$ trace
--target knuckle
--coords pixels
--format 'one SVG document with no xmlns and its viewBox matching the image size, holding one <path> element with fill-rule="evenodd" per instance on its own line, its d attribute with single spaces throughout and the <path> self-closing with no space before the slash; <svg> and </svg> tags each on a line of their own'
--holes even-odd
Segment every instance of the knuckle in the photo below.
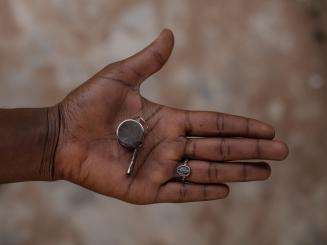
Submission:
<svg viewBox="0 0 327 245">
<path fill-rule="evenodd" d="M 191 112 L 186 110 L 184 113 L 184 126 L 186 134 L 191 134 L 193 130 L 191 120 Z"/>
<path fill-rule="evenodd" d="M 186 139 L 185 148 L 185 152 L 190 158 L 194 158 L 196 155 L 196 142 L 194 140 L 190 139 Z"/>
<path fill-rule="evenodd" d="M 218 151 L 220 155 L 219 158 L 224 161 L 225 160 L 227 159 L 230 154 L 230 146 L 226 139 L 222 138 L 224 139 L 222 139 L 218 141 L 218 145 L 219 151 Z"/>
<path fill-rule="evenodd" d="M 224 114 L 220 113 L 216 113 L 216 123 L 218 134 L 221 135 L 223 133 L 224 129 Z"/>
<path fill-rule="evenodd" d="M 179 193 L 179 201 L 182 202 L 186 201 L 187 193 L 187 185 L 186 183 L 182 183 L 180 186 Z"/>
<path fill-rule="evenodd" d="M 208 170 L 208 178 L 209 182 L 218 182 L 219 180 L 219 175 L 218 171 L 219 171 L 217 164 L 211 163 L 209 163 Z"/>
</svg>

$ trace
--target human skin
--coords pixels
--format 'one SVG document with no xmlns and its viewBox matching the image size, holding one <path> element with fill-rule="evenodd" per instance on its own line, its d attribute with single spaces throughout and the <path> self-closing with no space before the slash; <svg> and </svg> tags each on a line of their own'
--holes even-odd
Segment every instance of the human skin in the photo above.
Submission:
<svg viewBox="0 0 327 245">
<path fill-rule="evenodd" d="M 110 64 L 69 94 L 63 101 L 49 108 L 25 109 L 0 109 L 0 134 L 3 139 L 0 143 L 0 183 L 9 183 L 21 181 L 51 180 L 67 180 L 101 194 L 135 204 L 145 204 L 165 202 L 185 202 L 211 200 L 225 198 L 229 192 L 228 182 L 238 182 L 264 180 L 270 176 L 271 170 L 265 160 L 284 160 L 288 154 L 288 148 L 282 141 L 274 140 L 275 132 L 273 127 L 257 120 L 215 112 L 182 110 L 154 103 L 141 96 L 139 90 L 141 83 L 150 76 L 161 69 L 168 59 L 172 51 L 174 43 L 173 33 L 165 28 L 156 40 L 143 50 L 127 59 Z M 115 133 L 119 123 L 126 119 L 141 117 L 145 120 L 147 129 L 142 147 L 138 151 L 135 168 L 132 175 L 126 175 L 132 152 L 118 144 Z M 187 158 L 192 171 L 186 182 L 182 182 L 176 174 L 176 168 L 183 158 Z"/>
</svg>

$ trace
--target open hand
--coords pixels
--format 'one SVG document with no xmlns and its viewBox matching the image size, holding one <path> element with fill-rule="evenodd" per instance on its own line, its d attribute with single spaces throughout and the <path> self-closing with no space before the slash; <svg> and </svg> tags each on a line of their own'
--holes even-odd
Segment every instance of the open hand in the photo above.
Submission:
<svg viewBox="0 0 327 245">
<path fill-rule="evenodd" d="M 288 147 L 282 142 L 274 140 L 274 128 L 257 120 L 215 112 L 194 111 L 182 110 L 157 104 L 147 100 L 140 95 L 139 90 L 141 83 L 165 64 L 173 49 L 174 39 L 171 31 L 165 29 L 157 39 L 142 51 L 124 60 L 109 65 L 68 95 L 57 107 L 60 113 L 60 133 L 55 158 L 54 170 L 56 179 L 65 179 L 99 193 L 135 204 L 145 204 L 161 202 L 187 202 L 219 199 L 228 196 L 229 190 L 225 182 L 264 180 L 270 176 L 270 166 L 264 162 L 250 163 L 241 161 L 254 159 L 267 160 L 282 160 L 288 155 Z M 145 118 L 147 129 L 143 144 L 137 155 L 135 169 L 131 176 L 125 175 L 133 153 L 118 144 L 115 133 L 119 123 L 126 119 L 140 117 Z M 176 168 L 183 158 L 187 158 L 192 171 L 186 182 L 181 182 L 176 174 Z"/>
</svg>

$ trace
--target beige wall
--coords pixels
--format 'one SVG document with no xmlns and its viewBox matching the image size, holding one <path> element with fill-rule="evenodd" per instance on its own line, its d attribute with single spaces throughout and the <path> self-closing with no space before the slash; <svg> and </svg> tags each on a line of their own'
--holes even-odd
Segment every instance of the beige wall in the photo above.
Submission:
<svg viewBox="0 0 327 245">
<path fill-rule="evenodd" d="M 0 107 L 46 106 L 55 103 L 105 64 L 130 55 L 148 43 L 165 27 L 172 28 L 176 37 L 176 47 L 169 63 L 159 74 L 151 78 L 143 87 L 143 94 L 150 99 L 173 106 L 198 109 L 215 110 L 254 117 L 269 122 L 277 127 L 278 136 L 286 140 L 290 146 L 290 157 L 282 164 L 274 163 L 272 178 L 264 183 L 233 184 L 231 194 L 226 200 L 203 203 L 174 205 L 134 206 L 95 194 L 67 182 L 15 184 L 0 186 L 0 244 L 143 244 L 252 244 L 327 244 L 326 148 L 327 65 L 326 32 L 327 5 L 324 1 L 266 0 L 233 0 L 229 1 L 219 0 L 145 0 L 141 1 L 123 0 L 9 0 L 0 0 Z"/>
</svg>

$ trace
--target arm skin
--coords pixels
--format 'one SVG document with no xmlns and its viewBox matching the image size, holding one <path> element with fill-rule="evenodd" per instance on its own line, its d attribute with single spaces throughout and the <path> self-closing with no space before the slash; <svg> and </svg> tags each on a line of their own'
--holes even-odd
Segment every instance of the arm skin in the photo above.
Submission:
<svg viewBox="0 0 327 245">
<path fill-rule="evenodd" d="M 49 180 L 53 179 L 54 157 L 58 140 L 59 132 L 58 110 L 56 106 L 48 108 L 20 109 L 0 109 L 0 134 L 2 139 L 0 143 L 0 183 L 7 183 L 23 181 Z"/>
<path fill-rule="evenodd" d="M 139 89 L 142 82 L 161 69 L 168 59 L 172 51 L 174 43 L 173 33 L 169 30 L 164 30 L 155 41 L 138 53 L 126 59 L 108 65 L 72 92 L 58 104 L 49 108 L 0 110 L 0 134 L 2 138 L 0 145 L 0 183 L 40 180 L 67 180 L 101 194 L 136 204 L 145 204 L 165 202 L 181 202 L 204 201 L 225 198 L 229 192 L 229 188 L 225 183 L 264 180 L 270 176 L 270 167 L 265 160 L 284 160 L 288 154 L 288 149 L 285 143 L 274 139 L 275 133 L 273 127 L 257 120 L 218 112 L 185 110 L 164 106 L 150 101 L 140 95 Z M 147 129 L 142 147 L 138 152 L 132 176 L 126 176 L 126 170 L 130 162 L 131 152 L 119 145 L 115 136 L 115 129 L 124 119 L 142 117 L 145 121 Z M 183 184 L 176 174 L 176 168 L 184 157 L 188 158 L 192 173 Z"/>
</svg>

